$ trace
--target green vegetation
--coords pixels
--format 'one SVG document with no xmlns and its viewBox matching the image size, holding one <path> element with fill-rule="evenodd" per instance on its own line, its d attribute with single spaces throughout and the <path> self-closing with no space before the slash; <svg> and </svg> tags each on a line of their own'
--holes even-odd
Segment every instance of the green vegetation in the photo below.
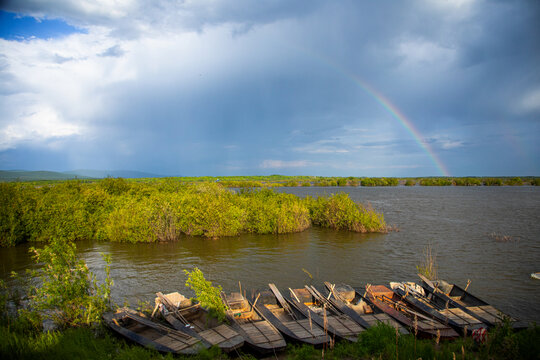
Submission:
<svg viewBox="0 0 540 360">
<path fill-rule="evenodd" d="M 437 267 L 436 256 L 437 255 L 433 254 L 431 243 L 423 250 L 423 256 L 421 264 L 417 265 L 416 268 L 417 272 L 423 275 L 427 278 L 431 280 L 437 280 Z"/>
<path fill-rule="evenodd" d="M 399 184 L 399 180 L 396 178 L 362 178 L 361 181 L 361 186 L 396 186 Z"/>
<path fill-rule="evenodd" d="M 449 186 L 453 185 L 453 182 L 451 178 L 423 178 L 419 180 L 419 184 L 422 186 Z"/>
<path fill-rule="evenodd" d="M 346 230 L 360 232 L 386 232 L 387 228 L 382 214 L 377 213 L 370 207 L 365 207 L 352 201 L 347 194 L 339 193 L 326 198 L 320 197 L 316 199 L 310 197 L 306 198 L 310 212 L 311 218 L 313 223 L 320 226 L 341 230 Z"/>
<path fill-rule="evenodd" d="M 404 184 L 406 186 L 412 186 L 416 185 L 416 181 L 413 179 L 410 178 L 406 179 L 406 180 Z"/>
<path fill-rule="evenodd" d="M 203 307 L 208 310 L 210 315 L 217 318 L 220 321 L 224 321 L 226 316 L 226 308 L 221 298 L 222 289 L 219 285 L 216 287 L 212 286 L 212 283 L 206 280 L 201 270 L 197 268 L 190 272 L 186 270 L 183 271 L 188 277 L 185 285 L 195 291 L 196 299 L 201 305 Z"/>
<path fill-rule="evenodd" d="M 83 262 L 74 256 L 75 246 L 66 241 L 56 240 L 37 253 L 36 260 L 42 263 L 42 280 L 37 288 L 31 287 L 26 297 L 33 300 L 27 302 L 14 298 L 13 291 L 0 281 L 0 359 L 71 359 L 75 358 L 94 359 L 171 359 L 175 358 L 198 359 L 230 359 L 216 347 L 201 351 L 198 355 L 186 357 L 166 355 L 126 341 L 112 334 L 100 321 L 102 312 L 107 309 L 111 283 L 108 275 L 104 284 L 96 286 L 95 278 Z M 337 342 L 332 347 L 316 348 L 306 345 L 289 345 L 282 358 L 290 359 L 318 359 L 323 357 L 329 359 L 419 359 L 536 359 L 540 351 L 540 327 L 535 325 L 515 333 L 507 320 L 490 331 L 484 344 L 475 343 L 470 337 L 441 342 L 437 339 L 427 340 L 416 339 L 412 334 L 400 335 L 396 329 L 384 324 L 380 324 L 361 333 L 357 343 Z M 219 298 L 220 288 L 213 287 L 204 277 L 200 270 L 196 269 L 189 274 L 187 285 L 195 290 L 199 301 L 212 304 L 219 300 L 219 306 L 223 306 Z M 43 331 L 41 320 L 53 311 L 64 315 L 53 318 L 62 326 L 61 331 Z M 231 355 L 235 358 L 254 358 L 241 352 Z"/>
<path fill-rule="evenodd" d="M 112 282 L 110 275 L 110 257 L 105 256 L 106 265 L 105 269 L 106 279 L 104 283 L 99 285 L 95 277 L 89 270 L 85 262 L 77 258 L 75 244 L 61 239 L 52 239 L 48 245 L 41 249 L 31 248 L 36 263 L 44 264 L 40 272 L 34 272 L 33 277 L 40 279 L 40 286 L 32 288 L 32 293 L 30 307 L 51 320 L 59 327 L 78 326 L 84 325 L 88 326 L 94 323 L 99 322 L 103 313 L 110 305 L 109 301 Z"/>
<path fill-rule="evenodd" d="M 10 246 L 27 241 L 48 241 L 57 238 L 73 241 L 85 239 L 131 242 L 148 242 L 177 240 L 181 234 L 214 238 L 222 236 L 235 236 L 242 233 L 277 234 L 303 231 L 313 224 L 347 230 L 364 232 L 387 231 L 382 215 L 370 208 L 353 203 L 345 193 L 328 201 L 324 198 L 312 199 L 303 199 L 291 194 L 277 193 L 267 188 L 243 188 L 237 191 L 228 190 L 220 184 L 206 182 L 189 185 L 172 179 L 161 179 L 150 182 L 139 182 L 108 178 L 98 182 L 67 181 L 45 186 L 37 186 L 27 183 L 0 183 L 0 245 Z M 349 208 L 345 211 L 336 204 L 338 199 Z M 316 219 L 311 218 L 316 213 Z"/>
<path fill-rule="evenodd" d="M 304 345 L 289 345 L 287 351 L 288 359 L 351 359 L 446 359 L 450 360 L 459 359 L 536 359 L 540 349 L 540 327 L 534 326 L 526 330 L 514 333 L 508 323 L 504 323 L 489 332 L 488 339 L 485 344 L 477 344 L 470 337 L 457 339 L 453 341 L 444 341 L 439 343 L 436 339 L 416 339 L 412 334 L 404 335 L 399 335 L 394 328 L 384 324 L 380 324 L 361 333 L 358 343 L 338 342 L 333 349 L 317 349 L 312 346 Z"/>
</svg>

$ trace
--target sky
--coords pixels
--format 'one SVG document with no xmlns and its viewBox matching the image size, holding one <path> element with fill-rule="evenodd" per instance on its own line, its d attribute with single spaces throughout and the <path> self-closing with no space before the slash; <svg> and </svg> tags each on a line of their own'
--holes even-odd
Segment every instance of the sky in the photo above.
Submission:
<svg viewBox="0 0 540 360">
<path fill-rule="evenodd" d="M 540 176 L 540 1 L 427 0 L 399 1 L 195 0 L 173 1 L 101 0 L 46 0 L 1 0 L 0 5 L 0 169 L 69 171 L 74 169 L 135 170 L 170 176 L 270 175 L 369 176 Z"/>
</svg>

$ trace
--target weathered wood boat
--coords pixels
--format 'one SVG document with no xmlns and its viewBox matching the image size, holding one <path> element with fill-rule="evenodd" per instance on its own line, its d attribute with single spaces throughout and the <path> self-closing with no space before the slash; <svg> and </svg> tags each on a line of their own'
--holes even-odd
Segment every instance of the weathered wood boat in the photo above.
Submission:
<svg viewBox="0 0 540 360">
<path fill-rule="evenodd" d="M 122 308 L 115 312 L 108 312 L 103 314 L 103 318 L 106 324 L 114 331 L 128 339 L 146 347 L 155 349 L 161 352 L 180 354 L 197 354 L 201 349 L 210 347 L 198 339 L 183 332 L 173 329 L 150 320 L 142 314 L 128 308 Z"/>
<path fill-rule="evenodd" d="M 281 294 L 274 284 L 269 284 L 271 291 L 261 291 L 259 300 L 254 306 L 260 314 L 273 325 L 286 337 L 290 340 L 315 345 L 320 345 L 328 343 L 331 340 L 327 333 L 318 325 L 295 308 L 290 306 L 289 302 Z"/>
<path fill-rule="evenodd" d="M 372 304 L 408 328 L 410 332 L 422 337 L 456 338 L 459 334 L 453 329 L 447 325 L 430 318 L 421 313 L 410 308 L 399 296 L 386 286 L 382 285 L 366 285 L 366 295 Z"/>
<path fill-rule="evenodd" d="M 188 299 L 177 292 L 165 295 L 158 291 L 156 301 L 156 305 L 167 322 L 175 329 L 194 337 L 211 346 L 215 345 L 225 352 L 229 352 L 239 348 L 244 344 L 244 337 L 236 331 L 230 326 L 220 322 L 215 318 L 210 316 L 207 310 L 198 304 L 194 304 Z"/>
<path fill-rule="evenodd" d="M 505 314 L 498 309 L 488 303 L 473 295 L 464 289 L 454 284 L 441 280 L 432 281 L 420 274 L 418 275 L 422 281 L 422 286 L 429 294 L 431 301 L 440 306 L 446 307 L 457 313 L 464 313 L 477 319 L 489 327 L 494 327 L 496 324 L 508 319 L 513 327 L 517 329 L 526 328 L 529 324 L 517 320 Z"/>
<path fill-rule="evenodd" d="M 348 340 L 352 342 L 356 342 L 360 333 L 366 329 L 348 315 L 344 313 L 337 307 L 325 298 L 313 287 L 306 286 L 304 289 L 290 289 L 291 294 L 290 303 L 306 316 L 311 318 L 312 320 L 335 337 Z"/>
<path fill-rule="evenodd" d="M 267 320 L 261 316 L 255 307 L 239 293 L 232 293 L 227 295 L 223 294 L 223 299 L 228 308 L 226 315 L 232 327 L 245 338 L 245 343 L 258 352 L 262 354 L 283 350 L 286 346 L 286 342 L 279 330 Z M 258 296 L 254 302 L 255 306 L 259 300 Z"/>
<path fill-rule="evenodd" d="M 360 292 L 348 285 L 344 284 L 336 285 L 325 281 L 325 286 L 327 290 L 325 296 L 337 306 L 344 312 L 345 312 L 361 325 L 367 328 L 377 325 L 379 323 L 384 323 L 398 329 L 401 334 L 409 334 L 408 330 L 398 322 L 374 305 L 364 296 Z"/>
<path fill-rule="evenodd" d="M 420 286 L 411 282 L 391 282 L 390 286 L 394 292 L 400 296 L 406 302 L 416 310 L 421 312 L 430 317 L 442 323 L 450 326 L 457 331 L 464 335 L 472 333 L 473 330 L 488 327 L 483 322 L 459 309 L 446 307 L 446 305 L 432 301 L 427 295 L 424 289 Z"/>
</svg>

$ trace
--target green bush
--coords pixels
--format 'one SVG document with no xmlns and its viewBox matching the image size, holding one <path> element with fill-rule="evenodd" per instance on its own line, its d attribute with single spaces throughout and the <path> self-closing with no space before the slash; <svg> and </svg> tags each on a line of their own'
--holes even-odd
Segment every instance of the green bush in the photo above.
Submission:
<svg viewBox="0 0 540 360">
<path fill-rule="evenodd" d="M 75 244 L 60 238 L 55 238 L 47 245 L 41 249 L 31 248 L 36 263 L 44 264 L 39 272 L 34 273 L 34 277 L 39 277 L 41 284 L 35 288 L 31 303 L 31 308 L 40 312 L 45 317 L 51 318 L 54 322 L 62 327 L 88 325 L 101 321 L 102 314 L 109 306 L 110 291 L 112 284 L 110 277 L 110 257 L 105 257 L 106 263 L 106 279 L 103 284 L 98 285 L 96 278 L 89 270 L 85 262 L 77 258 Z"/>
<path fill-rule="evenodd" d="M 407 186 L 412 186 L 416 185 L 416 181 L 413 179 L 408 179 L 406 180 L 404 185 Z"/>
<path fill-rule="evenodd" d="M 499 186 L 503 185 L 502 179 L 498 178 L 484 178 L 483 180 L 483 184 L 486 186 Z"/>
<path fill-rule="evenodd" d="M 352 201 L 348 195 L 343 193 L 333 195 L 328 198 L 320 197 L 314 199 L 310 197 L 306 198 L 313 224 L 334 229 L 361 232 L 385 232 L 387 228 L 382 214 L 377 213 L 370 207 L 365 207 Z"/>
<path fill-rule="evenodd" d="M 517 177 L 513 177 L 513 178 L 506 179 L 504 183 L 506 185 L 515 186 L 519 186 L 523 185 L 523 182 L 521 178 Z"/>
<path fill-rule="evenodd" d="M 331 208 L 337 206 L 333 201 L 320 200 L 330 207 L 327 214 L 328 218 L 323 221 L 317 218 L 313 221 L 309 202 L 291 194 L 276 193 L 264 187 L 252 188 L 240 188 L 235 192 L 227 189 L 217 182 L 200 182 L 193 185 L 187 185 L 172 179 L 149 182 L 129 182 L 125 180 L 109 178 L 97 183 L 85 183 L 78 181 L 70 181 L 38 187 L 18 184 L 0 184 L 0 246 L 10 246 L 25 241 L 48 241 L 55 238 L 61 238 L 71 241 L 91 239 L 127 242 L 147 242 L 176 240 L 182 234 L 215 238 L 222 236 L 235 236 L 242 233 L 276 234 L 302 231 L 314 224 L 356 231 L 383 231 L 380 225 L 382 218 L 371 209 L 349 203 L 350 211 L 337 211 L 331 216 Z M 336 180 L 330 180 L 329 185 L 337 185 Z M 345 177 L 339 181 L 348 181 Z M 333 224 L 338 221 L 344 224 Z"/>
<path fill-rule="evenodd" d="M 221 298 L 222 289 L 219 285 L 216 287 L 212 286 L 212 283 L 206 280 L 201 270 L 194 268 L 194 270 L 190 272 L 186 270 L 183 271 L 188 277 L 185 285 L 196 292 L 196 299 L 201 305 L 203 307 L 209 311 L 210 315 L 215 317 L 220 321 L 225 321 L 226 308 Z"/>
<path fill-rule="evenodd" d="M 373 187 L 374 186 L 396 186 L 399 184 L 399 180 L 396 178 L 364 178 L 362 179 L 361 180 L 361 186 Z"/>
<path fill-rule="evenodd" d="M 420 185 L 425 186 L 449 186 L 453 185 L 453 182 L 451 178 L 424 178 L 419 181 Z"/>
<path fill-rule="evenodd" d="M 478 178 L 466 177 L 464 178 L 455 178 L 453 179 L 454 185 L 459 186 L 479 186 L 483 184 L 482 180 Z"/>
<path fill-rule="evenodd" d="M 29 230 L 27 224 L 27 219 L 29 215 L 29 208 L 31 208 L 34 199 L 32 191 L 24 188 L 21 184 L 15 183 L 0 183 L 0 246 L 13 246 L 19 243 L 27 240 L 30 236 Z"/>
</svg>

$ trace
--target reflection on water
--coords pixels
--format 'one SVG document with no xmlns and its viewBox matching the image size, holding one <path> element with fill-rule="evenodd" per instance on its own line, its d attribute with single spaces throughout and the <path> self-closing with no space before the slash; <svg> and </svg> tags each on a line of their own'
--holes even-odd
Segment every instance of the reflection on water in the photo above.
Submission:
<svg viewBox="0 0 540 360">
<path fill-rule="evenodd" d="M 540 321 L 540 313 L 536 300 L 540 295 L 540 281 L 530 279 L 529 273 L 540 271 L 540 187 L 417 187 L 361 188 L 285 188 L 279 190 L 303 196 L 345 191 L 356 201 L 370 202 L 374 208 L 384 213 L 387 222 L 398 227 L 399 231 L 386 234 L 362 234 L 313 228 L 301 233 L 281 235 L 246 235 L 216 240 L 184 237 L 179 242 L 160 244 L 133 244 L 82 242 L 77 244 L 78 250 L 93 271 L 102 277 L 104 262 L 99 253 L 112 253 L 113 297 L 117 303 L 144 301 L 153 301 L 155 292 L 177 290 L 192 295 L 191 291 L 185 288 L 186 277 L 182 270 L 199 267 L 208 279 L 228 290 L 237 289 L 239 280 L 244 289 L 260 288 L 273 281 L 280 288 L 299 287 L 311 280 L 303 268 L 313 276 L 313 283 L 320 284 L 324 281 L 345 282 L 357 287 L 368 283 L 385 283 L 395 280 L 416 280 L 416 266 L 421 260 L 423 248 L 430 242 L 436 251 L 440 276 L 463 286 L 471 278 L 470 290 L 511 314 L 522 319 Z M 6 279 L 10 271 L 22 271 L 32 264 L 27 244 L 14 248 L 0 249 L 0 277 Z M 493 233 L 510 236 L 513 241 L 499 242 L 489 235 Z"/>
</svg>

